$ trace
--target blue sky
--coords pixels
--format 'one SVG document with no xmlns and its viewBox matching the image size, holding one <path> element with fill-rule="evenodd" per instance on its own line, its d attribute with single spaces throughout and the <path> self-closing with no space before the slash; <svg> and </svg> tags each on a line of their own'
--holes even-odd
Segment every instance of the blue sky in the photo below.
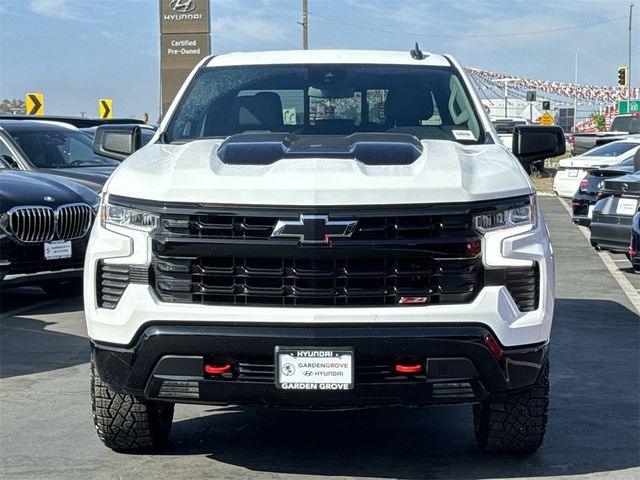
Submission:
<svg viewBox="0 0 640 480">
<path fill-rule="evenodd" d="M 536 79 L 573 81 L 575 53 L 579 54 L 579 83 L 613 85 L 616 81 L 616 69 L 627 62 L 628 0 L 618 0 L 309 0 L 310 48 L 364 48 L 408 51 L 417 39 L 424 50 L 454 54 L 465 65 Z M 147 111 L 154 120 L 158 117 L 159 75 L 158 0 L 0 0 L 0 98 L 23 98 L 26 92 L 39 91 L 45 93 L 46 113 L 73 115 L 85 110 L 88 116 L 96 116 L 98 98 L 112 97 L 115 116 L 140 116 Z M 244 50 L 296 49 L 301 47 L 300 13 L 302 0 L 211 0 L 212 48 L 215 54 Z M 640 83 L 640 1 L 634 10 L 633 85 Z"/>
</svg>

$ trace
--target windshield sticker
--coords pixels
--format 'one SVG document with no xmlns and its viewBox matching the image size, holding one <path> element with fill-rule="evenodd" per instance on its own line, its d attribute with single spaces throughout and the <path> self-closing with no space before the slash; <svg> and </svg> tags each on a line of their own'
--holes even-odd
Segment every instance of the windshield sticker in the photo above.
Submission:
<svg viewBox="0 0 640 480">
<path fill-rule="evenodd" d="M 474 141 L 475 139 L 474 135 L 473 134 L 470 130 L 452 130 L 452 132 L 456 140 L 470 140 Z"/>
</svg>

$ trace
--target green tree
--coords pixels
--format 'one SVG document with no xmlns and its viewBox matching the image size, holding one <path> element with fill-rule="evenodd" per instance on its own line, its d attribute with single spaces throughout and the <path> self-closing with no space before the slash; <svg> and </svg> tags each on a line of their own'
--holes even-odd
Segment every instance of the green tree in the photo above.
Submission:
<svg viewBox="0 0 640 480">
<path fill-rule="evenodd" d="M 592 113 L 590 117 L 591 119 L 594 123 L 597 131 L 604 131 L 605 129 L 605 122 L 606 120 L 604 115 L 599 113 Z"/>
</svg>

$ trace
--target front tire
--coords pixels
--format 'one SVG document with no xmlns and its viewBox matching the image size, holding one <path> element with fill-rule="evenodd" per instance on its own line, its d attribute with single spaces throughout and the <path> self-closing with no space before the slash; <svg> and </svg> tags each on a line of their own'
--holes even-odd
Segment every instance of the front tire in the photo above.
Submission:
<svg viewBox="0 0 640 480">
<path fill-rule="evenodd" d="M 549 367 L 547 359 L 535 385 L 524 390 L 492 396 L 474 407 L 474 423 L 476 440 L 483 450 L 491 452 L 532 454 L 541 446 L 546 429 L 549 393 Z"/>
<path fill-rule="evenodd" d="M 96 371 L 92 360 L 91 365 L 91 393 L 92 411 L 95 428 L 100 439 L 107 447 L 120 452 L 138 452 L 158 449 L 165 446 L 170 432 L 174 411 L 174 404 L 151 401 L 131 395 L 116 393 L 103 383 Z"/>
</svg>

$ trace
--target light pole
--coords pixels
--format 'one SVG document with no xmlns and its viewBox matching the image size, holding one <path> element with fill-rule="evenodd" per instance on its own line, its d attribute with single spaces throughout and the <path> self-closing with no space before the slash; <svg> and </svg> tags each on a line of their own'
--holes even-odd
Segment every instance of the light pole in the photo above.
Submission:
<svg viewBox="0 0 640 480">
<path fill-rule="evenodd" d="M 501 78 L 503 79 L 499 79 L 496 81 L 504 82 L 504 118 L 508 117 L 508 83 L 510 82 L 514 82 L 518 80 L 517 78 Z"/>
<path fill-rule="evenodd" d="M 628 33 L 628 60 L 627 79 L 626 77 L 627 85 L 627 112 L 631 114 L 631 70 L 632 72 L 631 63 L 632 34 L 632 13 L 634 5 L 633 2 L 630 6 L 629 22 Z"/>
<path fill-rule="evenodd" d="M 575 55 L 575 59 L 574 82 L 574 102 L 573 111 L 574 109 L 573 116 L 573 126 L 572 131 L 574 132 L 576 131 L 577 117 L 577 104 L 578 72 L 578 52 Z"/>
</svg>

